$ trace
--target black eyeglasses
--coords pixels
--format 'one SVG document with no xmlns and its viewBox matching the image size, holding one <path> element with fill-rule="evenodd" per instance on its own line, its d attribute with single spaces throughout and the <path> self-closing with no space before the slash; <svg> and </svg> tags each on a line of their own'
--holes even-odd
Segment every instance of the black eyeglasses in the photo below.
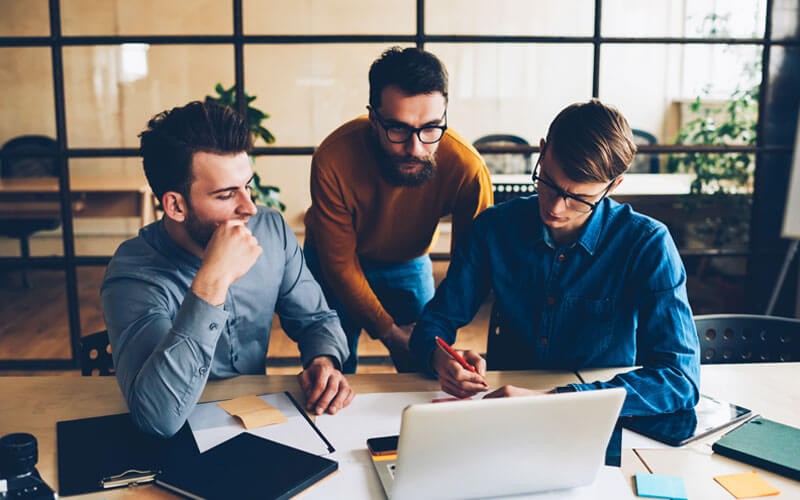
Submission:
<svg viewBox="0 0 800 500">
<path fill-rule="evenodd" d="M 441 125 L 428 125 L 418 128 L 401 123 L 388 121 L 381 116 L 374 108 L 369 108 L 374 114 L 384 131 L 389 142 L 398 144 L 407 142 L 414 133 L 422 144 L 431 144 L 439 142 L 447 129 L 447 110 L 439 121 L 445 123 Z"/>
<path fill-rule="evenodd" d="M 596 202 L 592 203 L 565 191 L 558 186 L 538 176 L 540 155 L 532 174 L 532 180 L 534 184 L 534 189 L 542 199 L 548 202 L 556 201 L 559 198 L 563 198 L 567 209 L 581 213 L 589 213 L 596 209 L 599 203 L 606 197 L 616 178 L 611 181 L 602 193 L 598 193 L 590 197 L 594 197 L 602 194 Z"/>
</svg>

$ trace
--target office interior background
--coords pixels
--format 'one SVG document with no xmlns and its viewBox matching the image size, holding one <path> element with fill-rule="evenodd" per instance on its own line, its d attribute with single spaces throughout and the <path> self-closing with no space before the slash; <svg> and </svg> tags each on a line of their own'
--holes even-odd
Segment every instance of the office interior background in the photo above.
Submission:
<svg viewBox="0 0 800 500">
<path fill-rule="evenodd" d="M 450 73 L 448 124 L 470 141 L 497 134 L 514 135 L 522 141 L 479 145 L 501 190 L 497 199 L 530 185 L 526 179 L 550 120 L 566 105 L 596 97 L 621 109 L 641 140 L 635 173 L 642 175 L 644 192 L 630 199 L 634 208 L 665 220 L 678 243 L 689 276 L 688 291 L 695 313 L 763 313 L 777 284 L 789 241 L 780 237 L 800 101 L 800 0 L 267 0 L 0 0 L 0 145 L 25 134 L 54 138 L 59 191 L 54 207 L 58 228 L 32 233 L 29 258 L 22 255 L 18 238 L 2 234 L 3 222 L 14 218 L 16 200 L 0 202 L 0 263 L 0 369 L 43 370 L 76 368 L 78 338 L 104 328 L 99 302 L 99 287 L 105 266 L 119 243 L 135 235 L 144 220 L 139 214 L 90 213 L 91 199 L 76 191 L 82 179 L 92 178 L 109 185 L 125 180 L 144 186 L 137 136 L 154 113 L 214 94 L 217 83 L 257 97 L 251 104 L 270 115 L 262 124 L 276 136 L 274 144 L 257 141 L 253 167 L 265 183 L 279 187 L 285 218 L 302 240 L 304 212 L 310 203 L 308 184 L 311 153 L 326 135 L 342 123 L 366 112 L 369 64 L 391 45 L 424 47 L 441 57 Z M 774 314 L 798 317 L 798 258 L 793 259 L 777 298 Z M 443 221 L 437 256 L 447 267 L 447 221 Z M 686 187 L 686 194 L 657 195 L 659 187 L 674 182 Z"/>
</svg>

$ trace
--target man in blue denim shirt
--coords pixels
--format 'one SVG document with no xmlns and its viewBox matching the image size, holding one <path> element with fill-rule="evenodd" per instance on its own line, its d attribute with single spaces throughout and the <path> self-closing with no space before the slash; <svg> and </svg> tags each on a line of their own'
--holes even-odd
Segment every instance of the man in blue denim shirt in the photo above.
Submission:
<svg viewBox="0 0 800 500">
<path fill-rule="evenodd" d="M 231 108 L 196 101 L 155 116 L 141 135 L 141 148 L 146 176 L 165 213 L 162 219 L 142 229 L 139 236 L 122 244 L 111 260 L 101 290 L 104 315 L 112 347 L 117 378 L 135 423 L 146 432 L 168 437 L 178 431 L 194 407 L 209 378 L 224 378 L 244 374 L 264 374 L 272 320 L 276 311 L 287 334 L 298 343 L 304 368 L 299 377 L 309 411 L 334 413 L 350 403 L 354 395 L 340 369 L 350 353 L 336 313 L 328 308 L 321 290 L 306 266 L 298 242 L 279 212 L 252 204 L 250 189 L 253 174 L 248 155 L 252 140 L 247 122 Z"/>
<path fill-rule="evenodd" d="M 575 384 L 557 388 L 550 392 L 579 391 L 622 386 L 628 391 L 622 415 L 638 415 L 670 412 L 695 406 L 699 396 L 699 353 L 697 336 L 686 292 L 686 275 L 676 247 L 664 225 L 606 197 L 618 186 L 636 151 L 628 121 L 615 109 L 594 100 L 567 107 L 557 116 L 541 144 L 541 152 L 533 177 L 537 194 L 491 207 L 476 218 L 468 239 L 455 250 L 447 275 L 413 331 L 409 345 L 418 362 L 440 378 L 442 389 L 461 398 L 488 389 L 483 378 L 487 364 L 475 351 L 460 352 L 478 373 L 465 370 L 434 343 L 437 336 L 452 344 L 458 328 L 470 322 L 490 290 L 495 290 L 496 306 L 503 318 L 503 332 L 489 343 L 503 347 L 500 353 L 488 352 L 492 365 L 515 369 L 578 369 L 641 365 L 639 369 L 615 376 L 610 381 Z M 538 392 L 507 385 L 486 396 L 497 397 L 532 394 Z"/>
</svg>

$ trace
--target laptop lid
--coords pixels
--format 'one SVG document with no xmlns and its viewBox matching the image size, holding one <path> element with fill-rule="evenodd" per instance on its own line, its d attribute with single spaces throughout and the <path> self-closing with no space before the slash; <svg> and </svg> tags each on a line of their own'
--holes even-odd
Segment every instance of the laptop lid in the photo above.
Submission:
<svg viewBox="0 0 800 500">
<path fill-rule="evenodd" d="M 605 451 L 625 397 L 625 390 L 619 388 L 537 396 L 412 405 L 403 411 L 393 483 L 389 497 L 393 499 L 420 498 L 469 498 L 529 493 L 582 486 L 592 483 L 599 467 L 604 463 Z"/>
</svg>

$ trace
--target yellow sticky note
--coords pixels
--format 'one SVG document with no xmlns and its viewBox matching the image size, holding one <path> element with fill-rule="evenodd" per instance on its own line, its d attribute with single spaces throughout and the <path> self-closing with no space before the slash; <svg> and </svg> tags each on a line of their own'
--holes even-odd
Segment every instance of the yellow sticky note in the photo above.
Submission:
<svg viewBox="0 0 800 500">
<path fill-rule="evenodd" d="M 780 491 L 768 483 L 754 470 L 749 472 L 718 476 L 714 477 L 715 480 L 734 496 L 739 499 L 778 495 Z"/>
<path fill-rule="evenodd" d="M 287 418 L 277 409 L 273 407 L 255 395 L 244 396 L 221 402 L 217 404 L 231 415 L 240 419 L 246 429 L 256 428 L 274 424 L 286 422 Z"/>
</svg>

